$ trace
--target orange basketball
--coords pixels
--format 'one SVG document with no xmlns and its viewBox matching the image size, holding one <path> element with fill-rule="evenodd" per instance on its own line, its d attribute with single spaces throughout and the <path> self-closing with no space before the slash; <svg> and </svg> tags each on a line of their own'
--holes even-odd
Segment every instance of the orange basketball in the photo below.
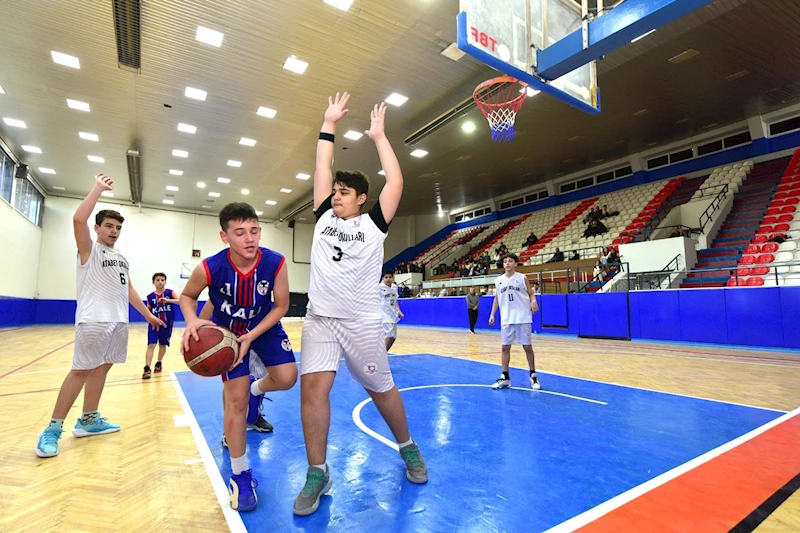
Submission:
<svg viewBox="0 0 800 533">
<path fill-rule="evenodd" d="M 200 340 L 189 339 L 189 350 L 184 353 L 184 358 L 187 365 L 194 373 L 205 377 L 217 376 L 229 370 L 237 358 L 238 352 L 238 345 L 235 335 L 228 329 L 218 326 L 203 326 L 196 331 Z"/>
</svg>

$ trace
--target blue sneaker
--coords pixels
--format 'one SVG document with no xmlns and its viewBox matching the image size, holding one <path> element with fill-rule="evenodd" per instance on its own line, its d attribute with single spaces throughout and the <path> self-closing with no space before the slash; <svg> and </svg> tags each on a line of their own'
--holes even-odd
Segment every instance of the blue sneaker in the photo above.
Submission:
<svg viewBox="0 0 800 533">
<path fill-rule="evenodd" d="M 115 432 L 120 431 L 120 427 L 121 426 L 109 423 L 107 418 L 98 416 L 88 424 L 83 424 L 81 419 L 79 418 L 72 432 L 75 437 L 85 437 Z"/>
<path fill-rule="evenodd" d="M 254 489 L 258 486 L 257 480 L 252 477 L 252 470 L 249 469 L 238 475 L 234 474 L 231 477 L 229 483 L 229 490 L 231 506 L 234 510 L 241 512 L 251 511 L 255 509 L 257 504 L 257 496 Z"/>
<path fill-rule="evenodd" d="M 36 449 L 35 450 L 36 455 L 42 458 L 52 457 L 58 454 L 58 441 L 61 437 L 63 431 L 59 425 L 51 424 L 39 435 Z"/>
<path fill-rule="evenodd" d="M 260 412 L 262 400 L 264 396 L 260 395 L 256 396 L 250 393 L 247 417 L 247 425 L 251 426 L 255 425 L 258 419 Z M 250 375 L 250 385 L 256 381 L 253 375 Z"/>
</svg>

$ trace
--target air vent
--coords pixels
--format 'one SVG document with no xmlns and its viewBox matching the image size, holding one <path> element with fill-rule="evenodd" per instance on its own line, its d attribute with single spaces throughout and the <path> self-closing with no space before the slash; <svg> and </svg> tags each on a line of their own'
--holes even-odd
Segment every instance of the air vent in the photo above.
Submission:
<svg viewBox="0 0 800 533">
<path fill-rule="evenodd" d="M 139 73 L 141 68 L 140 41 L 140 0 L 114 0 L 113 5 L 114 12 L 115 30 L 119 67 Z"/>
<path fill-rule="evenodd" d="M 141 164 L 139 151 L 134 149 L 127 150 L 127 162 L 129 178 L 129 186 L 133 203 L 138 204 L 142 203 L 142 187 Z"/>
<path fill-rule="evenodd" d="M 668 61 L 674 64 L 678 64 L 688 60 L 700 54 L 698 51 L 693 49 L 689 49 L 677 55 L 670 58 Z"/>
</svg>

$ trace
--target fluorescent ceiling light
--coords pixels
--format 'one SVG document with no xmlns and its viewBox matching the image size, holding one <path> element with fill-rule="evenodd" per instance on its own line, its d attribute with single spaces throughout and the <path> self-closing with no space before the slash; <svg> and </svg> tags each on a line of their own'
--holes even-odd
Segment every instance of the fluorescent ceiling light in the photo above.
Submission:
<svg viewBox="0 0 800 533">
<path fill-rule="evenodd" d="M 292 191 L 292 189 L 285 188 L 281 188 L 280 191 L 282 193 L 291 193 Z"/>
<path fill-rule="evenodd" d="M 6 124 L 10 126 L 22 128 L 27 128 L 25 122 L 20 120 L 9 118 L 4 117 L 3 119 Z"/>
<path fill-rule="evenodd" d="M 277 112 L 276 110 L 269 108 L 261 106 L 260 106 L 257 111 L 257 115 L 263 116 L 267 118 L 274 118 Z"/>
<path fill-rule="evenodd" d="M 298 74 L 303 74 L 307 67 L 308 67 L 308 63 L 304 61 L 298 59 L 294 56 L 290 56 L 286 61 L 283 66 L 283 68 L 289 70 Z"/>
<path fill-rule="evenodd" d="M 96 134 L 84 132 L 79 132 L 79 136 L 81 139 L 98 142 L 100 137 Z"/>
<path fill-rule="evenodd" d="M 173 205 L 175 201 L 167 199 L 163 199 L 162 202 L 163 203 L 169 205 Z"/>
<path fill-rule="evenodd" d="M 188 133 L 193 134 L 195 133 L 197 128 L 195 126 L 183 123 L 179 123 L 178 125 L 178 129 L 179 131 Z"/>
<path fill-rule="evenodd" d="M 197 182 L 197 184 L 196 184 L 198 188 L 205 188 L 206 186 L 207 185 L 203 182 Z"/>
<path fill-rule="evenodd" d="M 263 215 L 263 212 L 261 211 L 256 211 L 257 216 L 259 216 Z"/>
<path fill-rule="evenodd" d="M 421 158 L 428 154 L 428 152 L 424 150 L 420 149 L 415 149 L 417 150 L 412 151 L 410 155 L 419 158 Z"/>
<path fill-rule="evenodd" d="M 276 201 L 272 200 L 267 200 L 266 199 L 265 204 L 270 205 L 276 205 L 277 203 Z"/>
<path fill-rule="evenodd" d="M 54 62 L 58 64 L 77 69 L 80 69 L 80 63 L 78 58 L 76 57 L 54 51 L 51 51 L 51 55 Z"/>
<path fill-rule="evenodd" d="M 196 32 L 196 40 L 216 47 L 220 47 L 222 43 L 224 35 L 223 33 L 201 26 L 198 26 Z"/>
<path fill-rule="evenodd" d="M 237 168 L 242 166 L 242 164 L 240 161 L 232 160 L 228 160 L 227 162 L 227 166 L 236 167 L 238 167 Z"/>
<path fill-rule="evenodd" d="M 383 170 L 381 170 L 377 173 L 380 175 L 386 176 L 385 175 L 385 171 Z"/>
<path fill-rule="evenodd" d="M 218 192 L 209 192 L 208 195 L 209 197 L 213 197 L 215 198 L 220 197 L 221 194 Z"/>
<path fill-rule="evenodd" d="M 241 194 L 246 195 L 248 195 L 250 191 L 247 189 L 242 189 L 241 192 Z"/>
<path fill-rule="evenodd" d="M 475 131 L 476 127 L 475 123 L 470 121 L 468 121 L 463 124 L 462 125 L 462 130 L 465 132 L 470 133 L 474 131 Z"/>
<path fill-rule="evenodd" d="M 408 99 L 408 98 L 404 96 L 397 93 L 393 93 L 390 95 L 385 100 L 386 103 L 396 106 L 400 106 L 404 104 Z"/>
<path fill-rule="evenodd" d="M 179 187 L 175 186 L 168 185 L 167 187 L 166 185 L 166 190 L 175 192 L 179 191 Z"/>
<path fill-rule="evenodd" d="M 344 137 L 353 140 L 359 140 L 362 136 L 363 138 L 363 133 L 354 130 L 350 130 L 344 134 Z"/>
<path fill-rule="evenodd" d="M 90 105 L 87 103 L 71 99 L 67 99 L 67 103 L 70 108 L 86 112 L 90 112 Z"/>
<path fill-rule="evenodd" d="M 57 190 L 63 191 L 66 190 L 64 187 L 60 186 L 52 186 L 52 189 Z"/>
<path fill-rule="evenodd" d="M 183 175 L 184 172 L 182 170 L 170 169 L 168 174 L 180 176 Z"/>
<path fill-rule="evenodd" d="M 101 196 L 108 197 L 114 197 L 113 193 L 110 191 L 106 190 L 106 191 L 101 192 Z"/>
<path fill-rule="evenodd" d="M 92 155 L 88 155 L 87 157 L 90 162 L 100 163 L 104 163 L 104 158 L 102 157 Z"/>
<path fill-rule="evenodd" d="M 3 88 L 1 84 L 0 86 L 0 94 L 5 94 L 5 90 Z"/>
<path fill-rule="evenodd" d="M 228 178 L 222 177 L 218 177 L 217 180 L 217 182 L 226 184 L 230 183 L 231 180 Z"/>
<path fill-rule="evenodd" d="M 36 146 L 26 145 L 21 145 L 22 149 L 27 152 L 41 154 L 42 152 L 40 148 Z"/>
<path fill-rule="evenodd" d="M 205 101 L 207 94 L 207 92 L 196 88 L 186 87 L 185 92 L 186 97 L 198 100 Z"/>
<path fill-rule="evenodd" d="M 172 155 L 176 157 L 187 158 L 188 156 L 188 151 L 173 149 L 172 151 Z"/>
<path fill-rule="evenodd" d="M 644 34 L 631 40 L 631 43 L 633 43 L 655 32 L 656 30 L 655 28 Z"/>
<path fill-rule="evenodd" d="M 55 170 L 51 168 L 41 167 L 39 167 L 39 171 L 44 174 L 56 174 Z"/>
<path fill-rule="evenodd" d="M 339 9 L 343 11 L 347 11 L 352 4 L 354 0 L 324 0 L 324 3 L 328 4 Z"/>
<path fill-rule="evenodd" d="M 296 176 L 297 179 L 303 180 L 307 180 L 311 177 L 310 174 L 302 173 L 298 173 Z"/>
<path fill-rule="evenodd" d="M 257 141 L 255 139 L 245 138 L 247 137 L 242 137 L 239 142 L 239 144 L 251 147 L 255 145 Z"/>
</svg>

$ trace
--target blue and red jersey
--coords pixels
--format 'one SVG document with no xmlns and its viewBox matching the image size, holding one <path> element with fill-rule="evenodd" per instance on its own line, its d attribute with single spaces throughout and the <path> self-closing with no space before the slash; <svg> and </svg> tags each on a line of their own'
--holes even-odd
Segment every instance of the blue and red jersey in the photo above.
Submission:
<svg viewBox="0 0 800 533">
<path fill-rule="evenodd" d="M 174 321 L 175 312 L 172 303 L 159 303 L 159 298 L 175 299 L 176 297 L 173 290 L 165 288 L 162 294 L 154 292 L 150 293 L 147 297 L 147 302 L 150 309 L 153 314 L 160 319 L 169 327 L 171 326 Z"/>
</svg>

